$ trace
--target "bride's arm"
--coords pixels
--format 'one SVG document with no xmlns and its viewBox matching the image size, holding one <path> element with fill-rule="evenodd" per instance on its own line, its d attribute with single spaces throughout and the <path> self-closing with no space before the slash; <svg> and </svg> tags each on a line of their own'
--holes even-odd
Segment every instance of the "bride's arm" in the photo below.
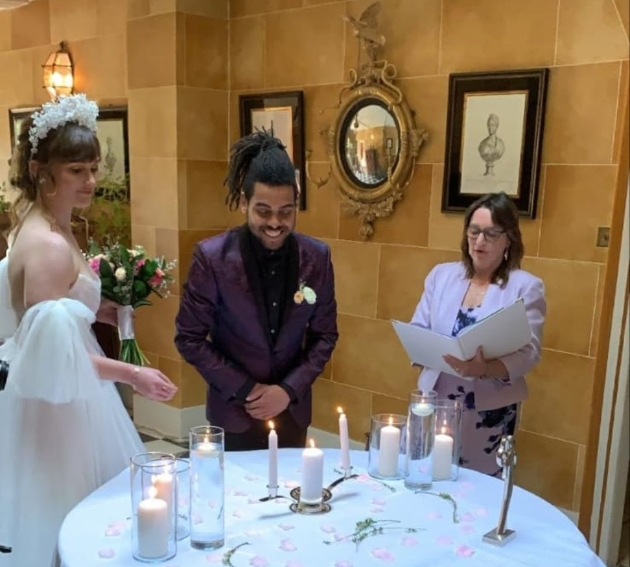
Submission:
<svg viewBox="0 0 630 567">
<path fill-rule="evenodd" d="M 120 361 L 97 355 L 90 355 L 93 362 L 101 379 L 114 381 L 130 385 L 139 393 L 147 398 L 159 401 L 167 401 L 171 399 L 177 391 L 177 387 L 160 371 L 154 368 L 136 366 Z"/>
<path fill-rule="evenodd" d="M 51 231 L 43 234 L 37 245 L 24 250 L 24 304 L 27 308 L 43 301 L 56 300 L 67 297 L 69 291 L 78 276 L 70 246 L 62 235 Z M 139 393 L 149 398 L 161 401 L 171 400 L 178 388 L 159 370 L 148 367 L 139 367 L 126 363 L 97 355 L 90 356 L 101 379 L 115 381 L 132 385 Z"/>
</svg>

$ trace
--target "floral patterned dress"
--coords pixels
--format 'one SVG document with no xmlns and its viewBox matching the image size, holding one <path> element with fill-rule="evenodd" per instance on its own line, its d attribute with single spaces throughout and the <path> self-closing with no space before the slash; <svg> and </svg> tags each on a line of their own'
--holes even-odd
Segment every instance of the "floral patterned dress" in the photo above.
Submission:
<svg viewBox="0 0 630 567">
<path fill-rule="evenodd" d="M 441 374 L 436 383 L 434 389 L 438 393 L 438 398 L 454 399 L 460 400 L 463 406 L 460 462 L 461 466 L 494 476 L 501 477 L 501 468 L 496 462 L 496 451 L 503 435 L 514 434 L 517 422 L 517 415 L 518 405 L 514 404 L 493 410 L 483 411 L 476 411 L 473 387 L 474 382 L 453 375 Z M 477 318 L 477 307 L 463 307 L 459 310 L 451 335 L 456 336 L 464 328 L 476 322 Z M 510 387 L 508 382 L 505 387 Z"/>
</svg>

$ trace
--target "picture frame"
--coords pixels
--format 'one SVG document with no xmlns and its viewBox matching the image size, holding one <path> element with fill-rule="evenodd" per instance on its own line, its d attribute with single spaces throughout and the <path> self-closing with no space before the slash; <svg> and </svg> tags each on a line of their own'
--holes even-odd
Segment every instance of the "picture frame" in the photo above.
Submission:
<svg viewBox="0 0 630 567">
<path fill-rule="evenodd" d="M 296 175 L 300 187 L 299 204 L 299 210 L 306 210 L 306 192 L 304 121 L 303 91 L 287 91 L 256 94 L 239 95 L 240 135 L 245 136 L 255 131 L 265 129 L 271 132 L 285 145 L 296 170 Z"/>
<path fill-rule="evenodd" d="M 128 177 L 129 173 L 128 127 L 128 112 L 125 106 L 99 107 L 97 136 L 101 147 L 101 163 L 99 169 L 99 181 L 108 180 L 126 184 L 128 193 L 129 189 Z M 11 147 L 15 146 L 22 124 L 38 107 L 9 108 L 9 123 Z M 99 190 L 97 181 L 97 195 Z"/>
<path fill-rule="evenodd" d="M 469 205 L 484 194 L 503 191 L 514 200 L 520 216 L 535 218 L 536 212 L 549 69 L 545 68 L 523 70 L 450 74 L 449 79 L 449 91 L 442 199 L 442 212 L 464 212 Z"/>
</svg>

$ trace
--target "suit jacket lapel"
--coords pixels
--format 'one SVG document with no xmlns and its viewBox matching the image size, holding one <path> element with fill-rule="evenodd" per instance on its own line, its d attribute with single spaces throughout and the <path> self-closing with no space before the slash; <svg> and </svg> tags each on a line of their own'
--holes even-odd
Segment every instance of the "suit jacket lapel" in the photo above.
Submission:
<svg viewBox="0 0 630 567">
<path fill-rule="evenodd" d="M 285 294 L 285 303 L 283 311 L 282 326 L 286 323 L 291 311 L 295 305 L 294 300 L 294 293 L 298 290 L 300 273 L 302 273 L 302 255 L 297 240 L 294 235 L 290 235 L 288 239 L 288 257 Z"/>
<path fill-rule="evenodd" d="M 240 251 L 244 266 L 248 285 L 255 300 L 259 323 L 268 342 L 271 343 L 272 339 L 270 331 L 267 322 L 265 308 L 265 302 L 263 292 L 260 286 L 260 279 L 258 276 L 258 268 L 251 247 L 248 242 L 249 238 L 247 225 L 243 225 L 239 230 L 238 238 Z"/>
</svg>

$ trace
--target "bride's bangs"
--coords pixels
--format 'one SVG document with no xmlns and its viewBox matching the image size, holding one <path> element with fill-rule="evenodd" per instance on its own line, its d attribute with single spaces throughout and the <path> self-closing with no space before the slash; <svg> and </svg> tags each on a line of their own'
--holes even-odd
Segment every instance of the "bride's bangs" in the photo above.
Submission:
<svg viewBox="0 0 630 567">
<path fill-rule="evenodd" d="M 101 150 L 99 141 L 96 133 L 85 127 L 77 124 L 67 124 L 59 129 L 50 146 L 49 151 L 49 159 L 52 161 L 58 161 L 67 163 L 74 162 L 86 162 L 99 161 L 101 156 Z"/>
</svg>

